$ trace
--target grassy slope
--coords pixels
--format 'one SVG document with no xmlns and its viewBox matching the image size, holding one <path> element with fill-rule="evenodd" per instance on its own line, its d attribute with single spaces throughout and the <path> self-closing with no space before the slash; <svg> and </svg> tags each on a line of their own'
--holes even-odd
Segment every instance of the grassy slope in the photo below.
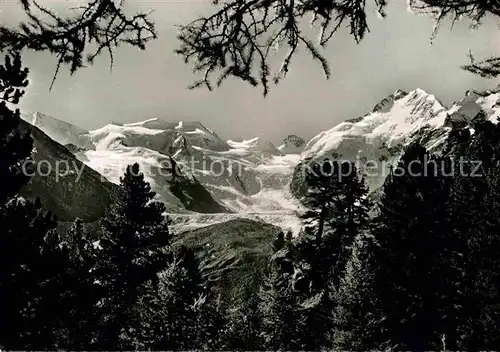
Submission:
<svg viewBox="0 0 500 352">
<path fill-rule="evenodd" d="M 232 306 L 238 305 L 251 295 L 256 293 L 265 273 L 268 259 L 272 253 L 272 243 L 281 230 L 275 226 L 246 219 L 237 219 L 223 223 L 213 225 L 179 234 L 176 239 L 176 244 L 183 244 L 195 250 L 201 261 L 203 272 L 210 280 L 215 282 L 223 299 Z"/>
</svg>

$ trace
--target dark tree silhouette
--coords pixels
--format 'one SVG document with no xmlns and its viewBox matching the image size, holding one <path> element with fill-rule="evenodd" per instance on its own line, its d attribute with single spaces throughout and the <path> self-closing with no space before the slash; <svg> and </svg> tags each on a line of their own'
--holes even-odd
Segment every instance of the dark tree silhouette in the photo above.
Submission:
<svg viewBox="0 0 500 352">
<path fill-rule="evenodd" d="M 153 201 L 155 194 L 148 183 L 144 179 L 144 175 L 139 170 L 139 165 L 135 164 L 127 167 L 126 173 L 121 179 L 121 194 L 100 221 L 103 234 L 100 240 L 101 250 L 96 266 L 96 277 L 102 290 L 104 297 L 100 305 L 103 316 L 99 349 L 105 348 L 131 348 L 130 344 L 133 340 L 128 334 L 135 334 L 139 327 L 134 326 L 136 312 L 136 304 L 139 298 L 145 290 L 145 283 L 150 280 L 157 281 L 157 273 L 163 269 L 168 263 L 168 257 L 163 248 L 170 243 L 170 234 L 168 228 L 168 220 L 164 218 L 165 207 L 163 203 Z"/>
<path fill-rule="evenodd" d="M 346 161 L 339 162 L 326 159 L 322 162 L 316 163 L 307 171 L 305 179 L 308 190 L 304 203 L 313 210 L 305 214 L 303 218 L 306 225 L 317 223 L 316 228 L 308 228 L 308 232 L 314 231 L 315 242 L 319 252 L 310 259 L 316 258 L 321 269 L 321 274 L 325 282 L 332 274 L 339 279 L 349 256 L 350 246 L 356 236 L 368 227 L 368 211 L 371 205 L 368 199 L 368 190 L 354 163 Z"/>
<path fill-rule="evenodd" d="M 354 350 L 359 351 L 371 349 L 374 341 L 379 341 L 380 337 L 377 334 L 377 328 L 383 319 L 383 315 L 380 311 L 380 304 L 376 290 L 376 267 L 373 258 L 373 238 L 366 236 L 357 236 L 353 244 L 351 255 L 346 265 L 345 274 L 341 279 L 339 287 L 331 287 L 332 294 L 334 294 L 336 306 L 334 311 L 335 329 L 333 336 L 333 346 L 335 350 Z"/>
<path fill-rule="evenodd" d="M 303 347 L 300 335 L 301 322 L 299 322 L 300 318 L 298 297 L 294 291 L 293 282 L 294 265 L 293 262 L 293 255 L 288 245 L 275 253 L 269 262 L 268 272 L 262 287 L 259 293 L 259 312 L 262 318 L 262 342 L 264 349 L 276 351 L 279 350 L 299 350 Z"/>
<path fill-rule="evenodd" d="M 110 0 L 92 0 L 72 9 L 72 13 L 66 16 L 62 16 L 35 0 L 19 0 L 27 16 L 27 21 L 20 23 L 17 28 L 10 28 L 0 25 L 0 48 L 1 52 L 10 51 L 19 52 L 25 49 L 40 51 L 47 51 L 56 56 L 58 60 L 56 71 L 54 75 L 55 79 L 61 65 L 68 65 L 72 75 L 87 63 L 91 64 L 98 55 L 105 51 L 110 55 L 111 67 L 113 63 L 113 49 L 122 44 L 127 44 L 145 50 L 145 44 L 157 36 L 153 22 L 149 18 L 149 13 L 141 13 L 130 16 L 123 11 L 123 2 Z"/>
<path fill-rule="evenodd" d="M 320 47 L 325 47 L 341 26 L 347 26 L 356 42 L 360 42 L 369 31 L 367 19 L 367 11 L 370 1 L 364 0 L 294 0 L 290 1 L 270 0 L 243 0 L 217 1 L 213 4 L 219 7 L 212 15 L 200 18 L 186 25 L 182 26 L 179 37 L 181 45 L 177 52 L 187 62 L 194 61 L 194 72 L 202 74 L 202 78 L 193 84 L 191 88 L 203 86 L 212 89 L 214 75 L 217 87 L 227 78 L 231 76 L 263 88 L 264 96 L 269 92 L 270 82 L 278 83 L 285 77 L 290 68 L 294 54 L 302 47 L 316 60 L 320 63 L 327 78 L 330 78 L 330 69 L 327 61 L 320 51 Z M 454 21 L 466 16 L 477 24 L 488 14 L 500 17 L 500 4 L 496 1 L 474 0 L 410 0 L 409 5 L 414 12 L 433 16 L 436 21 L 434 35 L 444 19 L 451 17 Z M 500 75 L 500 58 L 492 58 L 477 63 L 471 55 L 471 64 L 464 66 L 465 69 L 486 77 L 494 77 Z M 304 31 L 304 21 L 312 16 L 311 24 L 319 31 L 319 39 L 316 44 Z M 274 72 L 270 64 L 271 56 L 284 53 L 281 67 Z M 373 0 L 377 10 L 384 17 L 388 0 Z"/>
<path fill-rule="evenodd" d="M 499 300 L 499 282 L 500 262 L 499 258 L 500 198 L 498 185 L 500 181 L 498 162 L 500 155 L 500 128 L 488 120 L 474 123 L 475 134 L 466 133 L 463 139 L 459 139 L 455 142 L 462 145 L 454 149 L 456 161 L 463 159 L 471 162 L 462 165 L 463 171 L 455 179 L 452 190 L 452 196 L 449 208 L 452 215 L 454 228 L 454 242 L 447 245 L 448 248 L 454 249 L 453 264 L 457 271 L 455 288 L 448 298 L 450 305 L 443 315 L 447 318 L 448 331 L 446 331 L 448 345 L 452 349 L 475 350 L 499 350 L 500 340 L 497 333 L 500 319 Z M 446 273 L 447 279 L 452 276 Z M 475 170 L 480 161 L 479 169 Z"/>
<path fill-rule="evenodd" d="M 235 0 L 227 2 L 213 1 L 221 7 L 212 16 L 200 18 L 187 25 L 181 27 L 179 38 L 182 44 L 176 52 L 182 56 L 186 62 L 195 61 L 194 72 L 202 72 L 203 78 L 194 84 L 192 88 L 203 86 L 212 89 L 211 79 L 214 74 L 218 74 L 217 85 L 221 84 L 225 79 L 231 76 L 236 77 L 255 86 L 263 86 L 265 96 L 268 92 L 270 80 L 277 83 L 287 75 L 293 56 L 303 46 L 321 65 L 326 76 L 330 77 L 330 70 L 327 60 L 318 50 L 317 46 L 302 30 L 302 19 L 312 16 L 314 24 L 318 26 L 320 33 L 319 45 L 324 47 L 341 26 L 345 24 L 350 28 L 350 33 L 358 43 L 363 38 L 368 30 L 366 18 L 366 0 L 313 0 L 291 1 L 267 0 Z M 272 72 L 269 62 L 270 57 L 275 54 L 277 46 L 286 48 L 282 66 L 276 73 Z M 373 0 L 382 14 L 387 0 Z"/>
<path fill-rule="evenodd" d="M 369 289 L 377 295 L 372 301 L 380 303 L 376 316 L 385 318 L 365 322 L 366 330 L 362 333 L 376 338 L 368 349 L 386 349 L 386 343 L 398 349 L 409 350 L 424 350 L 441 348 L 440 337 L 445 319 L 441 309 L 446 306 L 450 286 L 448 280 L 452 278 L 450 271 L 450 254 L 448 248 L 453 238 L 448 215 L 448 205 L 450 178 L 444 177 L 443 169 L 445 164 L 441 163 L 420 144 L 416 142 L 407 147 L 394 172 L 385 182 L 383 195 L 379 204 L 379 213 L 376 222 L 378 226 L 374 231 L 375 239 L 378 245 L 373 248 L 373 269 L 375 288 Z M 361 275 L 367 274 L 360 270 Z M 366 311 L 367 314 L 375 311 Z"/>
<path fill-rule="evenodd" d="M 96 234 L 86 228 L 82 220 L 77 218 L 72 225 L 63 238 L 61 245 L 63 252 L 67 255 L 69 264 L 64 268 L 64 282 L 65 294 L 59 303 L 66 308 L 58 310 L 62 318 L 66 334 L 66 341 L 62 341 L 59 345 L 60 348 L 78 350 L 88 350 L 92 348 L 92 341 L 96 335 L 96 328 L 99 317 L 96 313 L 98 312 L 96 306 L 100 298 L 95 281 L 94 268 L 99 255 L 99 250 L 94 244 L 97 239 Z"/>
<path fill-rule="evenodd" d="M 23 164 L 30 158 L 33 145 L 33 141 L 29 135 L 21 135 L 17 130 L 19 124 L 20 114 L 19 110 L 12 111 L 6 103 L 17 104 L 24 93 L 24 89 L 28 84 L 27 78 L 28 74 L 28 70 L 22 67 L 21 58 L 17 55 L 13 56 L 6 56 L 4 65 L 0 66 L 0 182 L 3 186 L 0 190 L 0 205 L 2 205 L 12 197 L 16 195 L 20 188 L 28 182 L 29 178 L 23 171 Z"/>
<path fill-rule="evenodd" d="M 203 294 L 203 282 L 199 268 L 199 263 L 192 250 L 182 246 L 173 254 L 173 261 L 159 275 L 159 284 L 149 283 L 146 293 L 142 298 L 141 317 L 139 324 L 143 326 L 142 349 L 165 350 L 189 350 L 199 348 L 197 336 L 200 332 L 200 315 L 195 304 L 196 300 Z"/>
<path fill-rule="evenodd" d="M 211 15 L 180 26 L 179 39 L 181 43 L 176 52 L 187 62 L 194 61 L 194 72 L 202 74 L 202 78 L 193 84 L 191 88 L 203 86 L 212 89 L 214 75 L 218 85 L 231 76 L 263 88 L 264 96 L 269 92 L 270 82 L 278 83 L 288 74 L 294 54 L 302 47 L 321 65 L 326 77 L 330 77 L 329 64 L 319 49 L 325 47 L 342 26 L 347 26 L 356 42 L 360 42 L 369 31 L 367 17 L 368 7 L 372 4 L 384 18 L 388 0 L 294 0 L 290 1 L 272 0 L 232 0 L 226 1 L 212 0 L 217 10 Z M 27 16 L 27 21 L 23 22 L 15 29 L 0 25 L 0 51 L 18 51 L 25 49 L 50 52 L 58 58 L 54 79 L 62 65 L 68 65 L 71 73 L 91 62 L 101 53 L 107 52 L 113 65 L 114 49 L 124 43 L 144 50 L 146 44 L 157 37 L 154 25 L 148 13 L 127 15 L 123 7 L 123 1 L 103 0 L 93 0 L 74 8 L 71 15 L 60 15 L 35 0 L 19 0 Z M 415 12 L 433 16 L 436 20 L 435 32 L 444 19 L 451 17 L 454 21 L 464 17 L 470 19 L 477 25 L 487 15 L 500 16 L 500 6 L 497 1 L 473 0 L 410 0 L 409 5 Z M 477 62 L 471 54 L 471 64 L 463 66 L 466 70 L 487 77 L 497 77 L 500 73 L 500 58 L 496 57 Z M 311 23 L 319 32 L 319 39 L 316 44 L 304 30 L 304 21 L 312 17 Z M 276 70 L 271 67 L 270 58 L 278 53 L 283 55 L 281 67 Z"/>
<path fill-rule="evenodd" d="M 34 203 L 18 198 L 10 201 L 0 208 L 0 326 L 0 344 L 3 349 L 24 350 L 43 349 L 58 349 L 58 345 L 65 336 L 59 308 L 65 289 L 62 279 L 68 263 L 67 258 L 58 248 L 59 241 L 58 236 L 54 229 L 56 225 L 50 214 L 44 212 L 39 202 Z"/>
</svg>

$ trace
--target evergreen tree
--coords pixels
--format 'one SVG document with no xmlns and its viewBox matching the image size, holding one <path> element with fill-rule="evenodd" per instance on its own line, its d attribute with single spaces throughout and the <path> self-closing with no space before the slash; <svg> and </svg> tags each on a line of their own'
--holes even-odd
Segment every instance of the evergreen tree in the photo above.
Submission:
<svg viewBox="0 0 500 352">
<path fill-rule="evenodd" d="M 313 212 L 306 213 L 303 217 L 307 226 L 312 227 L 317 223 L 315 231 L 316 243 L 318 247 L 320 246 L 326 223 L 331 217 L 335 205 L 334 203 L 340 191 L 339 174 L 339 162 L 326 159 L 323 162 L 313 163 L 309 169 L 306 169 L 305 180 L 307 191 L 305 199 L 305 205 L 310 208 Z"/>
<path fill-rule="evenodd" d="M 227 345 L 227 328 L 228 324 L 227 319 L 227 312 L 222 303 L 221 300 L 220 294 L 216 296 L 212 288 L 206 288 L 206 292 L 196 300 L 195 305 L 198 316 L 197 332 L 198 332 L 196 345 L 198 350 L 213 351 L 228 350 Z"/>
<path fill-rule="evenodd" d="M 282 233 L 284 232 L 280 232 L 277 237 L 273 242 L 273 253 L 275 253 L 285 247 L 287 241 L 289 241 L 291 240 L 284 237 L 286 236 Z"/>
<path fill-rule="evenodd" d="M 329 220 L 331 229 L 322 243 L 320 256 L 323 264 L 323 271 L 327 279 L 334 280 L 330 283 L 337 285 L 344 272 L 345 266 L 350 255 L 351 251 L 351 246 L 356 236 L 365 231 L 369 228 L 369 217 L 368 213 L 371 206 L 368 196 L 368 190 L 365 184 L 364 178 L 359 175 L 354 163 L 348 162 L 344 162 L 338 166 L 340 170 L 338 179 L 339 189 L 334 200 L 331 217 Z"/>
<path fill-rule="evenodd" d="M 22 136 L 18 130 L 20 115 L 19 109 L 13 111 L 8 107 L 7 103 L 14 104 L 18 104 L 21 97 L 25 94 L 23 88 L 27 87 L 28 83 L 27 79 L 28 73 L 28 69 L 22 67 L 20 56 L 17 55 L 13 57 L 7 55 L 5 58 L 5 64 L 0 67 L 0 184 L 4 185 L 0 188 L 0 206 L 4 205 L 8 200 L 15 196 L 21 187 L 28 183 L 29 177 L 24 173 L 22 168 L 26 161 L 30 158 L 33 145 L 33 141 L 29 135 Z"/>
<path fill-rule="evenodd" d="M 23 167 L 31 155 L 33 141 L 29 135 L 22 136 L 18 130 L 20 115 L 19 110 L 12 111 L 7 104 L 18 104 L 27 84 L 28 69 L 23 68 L 19 55 L 5 55 L 5 64 L 0 67 L 0 180 L 3 186 L 0 191 L 0 256 L 0 346 L 9 349 L 54 349 L 65 334 L 60 314 L 59 300 L 65 288 L 62 279 L 63 271 L 67 266 L 67 258 L 59 247 L 59 238 L 54 229 L 56 225 L 50 214 L 43 212 L 39 199 L 34 203 L 16 197 L 18 191 L 30 180 Z"/>
<path fill-rule="evenodd" d="M 241 307 L 237 308 L 236 311 L 232 312 L 229 318 L 226 339 L 226 347 L 228 350 L 241 351 L 252 351 L 263 350 L 263 344 L 261 340 L 261 328 L 262 320 L 258 305 L 259 301 L 257 294 Z"/>
<path fill-rule="evenodd" d="M 143 331 L 144 349 L 163 350 L 185 350 L 198 349 L 198 337 L 200 325 L 200 315 L 195 304 L 196 300 L 203 294 L 203 283 L 199 268 L 199 264 L 192 250 L 182 246 L 173 255 L 173 260 L 164 271 L 159 274 L 159 285 L 149 284 L 149 291 L 142 299 L 140 324 L 144 325 Z"/>
<path fill-rule="evenodd" d="M 133 324 L 136 314 L 136 304 L 145 288 L 145 283 L 151 280 L 156 284 L 157 278 L 157 273 L 167 265 L 167 256 L 164 249 L 169 243 L 170 237 L 168 226 L 168 221 L 164 218 L 165 207 L 163 203 L 153 201 L 154 193 L 148 183 L 144 181 L 144 175 L 140 173 L 138 163 L 128 167 L 125 174 L 121 179 L 121 194 L 105 215 L 100 222 L 103 234 L 100 243 L 102 248 L 96 266 L 96 276 L 104 297 L 100 305 L 103 318 L 97 348 L 108 349 L 127 348 L 134 340 L 133 336 L 138 333 L 138 327 Z"/>
<path fill-rule="evenodd" d="M 296 310 L 297 322 L 300 322 L 301 327 L 297 334 L 297 339 L 300 343 L 301 349 L 310 350 L 314 350 L 327 348 L 330 344 L 329 337 L 331 333 L 333 321 L 332 312 L 333 303 L 330 298 L 328 291 L 326 275 L 323 271 L 323 262 L 326 258 L 322 256 L 322 251 L 317 250 L 314 237 L 302 232 L 295 241 L 292 249 L 294 272 L 291 281 L 293 295 L 297 305 Z"/>
<path fill-rule="evenodd" d="M 353 162 L 341 162 L 326 160 L 319 164 L 314 165 L 311 172 L 307 173 L 306 182 L 309 190 L 306 204 L 314 210 L 313 214 L 305 215 L 309 225 L 313 219 L 318 223 L 316 231 L 316 245 L 318 249 L 317 255 L 311 254 L 311 259 L 316 258 L 319 262 L 319 269 L 325 283 L 333 273 L 338 283 L 350 251 L 350 245 L 357 234 L 368 227 L 368 213 L 370 205 L 367 195 L 368 191 L 363 180 Z M 311 233 L 312 229 L 307 231 Z"/>
<path fill-rule="evenodd" d="M 0 239 L 0 345 L 6 349 L 24 350 L 37 349 L 52 349 L 57 348 L 58 342 L 64 335 L 60 312 L 60 300 L 64 291 L 64 283 L 60 281 L 68 263 L 67 258 L 60 250 L 58 236 L 54 229 L 56 225 L 50 214 L 43 212 L 38 201 L 34 204 L 23 199 L 12 199 L 0 210 L 0 223 L 2 227 Z"/>
<path fill-rule="evenodd" d="M 67 341 L 60 347 L 66 349 L 87 350 L 91 348 L 93 339 L 96 337 L 96 329 L 99 317 L 96 313 L 96 306 L 99 300 L 99 292 L 95 283 L 94 270 L 99 253 L 94 243 L 97 239 L 93 233 L 85 228 L 82 219 L 76 219 L 66 234 L 62 243 L 62 247 L 68 257 L 68 266 L 65 273 L 65 284 L 67 291 L 60 304 L 64 306 L 64 324 L 67 330 Z"/>
<path fill-rule="evenodd" d="M 321 49 L 330 42 L 340 28 L 347 27 L 356 42 L 360 42 L 369 32 L 368 20 L 371 9 L 382 17 L 386 17 L 387 0 L 303 0 L 299 2 L 284 2 L 276 0 L 249 2 L 243 0 L 235 0 L 230 6 L 219 6 L 208 16 L 201 17 L 182 27 L 179 36 L 182 45 L 175 51 L 187 62 L 194 62 L 193 71 L 202 75 L 192 87 L 206 87 L 211 90 L 215 82 L 217 87 L 229 77 L 236 78 L 252 85 L 262 87 L 264 96 L 268 94 L 272 82 L 277 84 L 286 77 L 291 67 L 295 54 L 303 48 L 321 67 L 327 79 L 331 73 L 328 60 L 322 55 Z M 435 22 L 433 37 L 445 19 L 460 20 L 465 18 L 471 20 L 478 27 L 487 16 L 500 17 L 500 4 L 496 1 L 472 0 L 409 0 L 408 5 L 411 12 L 432 16 Z M 488 78 L 500 76 L 500 57 L 492 57 L 477 63 L 471 55 L 471 63 L 462 68 Z M 311 17 L 319 33 L 314 39 L 305 34 L 300 24 Z M 277 44 L 284 47 L 281 69 L 275 74 L 273 68 L 273 53 L 278 55 L 282 52 L 273 48 Z M 262 18 L 257 16 L 262 13 L 267 14 Z M 247 28 L 256 29 L 249 32 Z"/>
<path fill-rule="evenodd" d="M 298 313 L 305 326 L 301 331 L 301 343 L 305 349 L 327 348 L 331 343 L 331 337 L 334 319 L 332 315 L 335 305 L 334 298 L 329 290 L 338 286 L 350 253 L 351 244 L 357 235 L 368 228 L 368 211 L 370 206 L 363 178 L 359 176 L 355 165 L 350 162 L 325 161 L 312 167 L 312 172 L 308 173 L 306 180 L 309 191 L 306 203 L 313 208 L 313 213 L 306 217 L 317 222 L 317 228 L 309 227 L 300 235 L 294 246 L 294 254 L 295 276 L 294 285 L 300 308 Z"/>
<path fill-rule="evenodd" d="M 281 351 L 284 350 L 298 350 L 302 349 L 302 342 L 299 335 L 301 327 L 298 311 L 298 301 L 293 286 L 294 265 L 292 260 L 291 253 L 288 248 L 284 248 L 274 254 L 270 261 L 268 274 L 260 293 L 260 310 L 262 318 L 262 337 L 265 350 Z"/>
<path fill-rule="evenodd" d="M 462 142 L 460 148 L 456 148 L 454 155 L 456 162 L 457 176 L 453 185 L 450 203 L 454 228 L 454 253 L 452 265 L 457 273 L 455 281 L 455 293 L 448 298 L 453 304 L 446 313 L 449 328 L 446 334 L 446 339 L 451 348 L 474 350 L 495 350 L 500 348 L 500 340 L 496 332 L 500 326 L 499 294 L 500 286 L 500 265 L 498 248 L 500 244 L 499 230 L 500 226 L 500 197 L 497 190 L 500 180 L 497 165 L 500 155 L 500 129 L 485 119 L 477 119 L 473 125 L 475 134 Z"/>
<path fill-rule="evenodd" d="M 450 255 L 447 249 L 451 236 L 447 204 L 449 196 L 449 178 L 444 177 L 442 164 L 427 153 L 426 149 L 416 142 L 407 148 L 396 169 L 386 182 L 382 199 L 379 205 L 380 213 L 376 220 L 379 226 L 375 231 L 375 237 L 378 244 L 373 252 L 376 267 L 374 280 L 376 287 L 372 290 L 377 293 L 376 301 L 380 303 L 380 315 L 384 317 L 379 326 L 368 325 L 363 335 L 376 337 L 369 348 L 384 348 L 388 344 L 398 349 L 411 350 L 439 349 L 443 322 L 442 312 L 443 302 L 449 290 L 447 279 Z"/>
<path fill-rule="evenodd" d="M 380 304 L 377 289 L 376 264 L 373 259 L 373 239 L 365 235 L 358 235 L 352 248 L 352 252 L 346 266 L 345 274 L 342 278 L 339 286 L 331 287 L 331 292 L 334 296 L 336 305 L 334 314 L 335 320 L 335 329 L 333 337 L 333 349 L 338 350 L 352 350 L 361 351 L 373 349 L 373 341 L 381 341 L 379 326 L 383 320 L 383 316 L 380 310 Z"/>
</svg>

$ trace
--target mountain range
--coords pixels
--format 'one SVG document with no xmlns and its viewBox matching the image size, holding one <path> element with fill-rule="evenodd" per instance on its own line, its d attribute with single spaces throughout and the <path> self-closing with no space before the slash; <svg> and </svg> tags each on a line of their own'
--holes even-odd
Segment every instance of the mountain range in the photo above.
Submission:
<svg viewBox="0 0 500 352">
<path fill-rule="evenodd" d="M 70 221 L 77 216 L 89 222 L 96 221 L 111 201 L 127 165 L 137 162 L 160 200 L 166 203 L 168 215 L 174 220 L 173 229 L 181 232 L 241 218 L 272 224 L 286 231 L 299 232 L 302 226 L 298 215 L 307 210 L 300 200 L 307 192 L 303 175 L 308 164 L 330 157 L 354 161 L 365 175 L 370 190 L 375 193 L 383 184 L 389 168 L 397 162 L 404 146 L 418 139 L 429 149 L 439 151 L 443 146 L 449 131 L 456 126 L 463 126 L 479 116 L 495 122 L 500 115 L 500 88 L 483 92 L 467 91 L 464 97 L 448 108 L 432 95 L 420 89 L 407 92 L 399 90 L 385 98 L 364 116 L 349 119 L 319 134 L 307 142 L 298 136 L 289 135 L 278 148 L 270 142 L 260 138 L 238 141 L 224 141 L 213 131 L 198 122 L 171 121 L 155 118 L 131 124 L 110 123 L 98 129 L 89 131 L 41 113 L 23 114 L 22 129 L 29 131 L 35 140 L 35 161 L 48 160 L 53 164 L 58 160 L 69 160 L 82 170 L 80 179 L 75 183 L 77 175 L 70 172 L 63 177 L 36 175 L 21 193 L 28 198 L 40 194 L 44 205 L 64 221 Z"/>
</svg>

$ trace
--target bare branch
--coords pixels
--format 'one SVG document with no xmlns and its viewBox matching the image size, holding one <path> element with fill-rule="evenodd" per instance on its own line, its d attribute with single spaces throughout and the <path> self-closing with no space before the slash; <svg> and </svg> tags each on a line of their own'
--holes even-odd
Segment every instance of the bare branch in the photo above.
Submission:
<svg viewBox="0 0 500 352">
<path fill-rule="evenodd" d="M 110 55 L 111 67 L 113 63 L 113 49 L 124 43 L 144 50 L 147 42 L 157 37 L 153 22 L 149 18 L 149 13 L 140 13 L 129 17 L 123 12 L 121 3 L 116 3 L 111 0 L 93 0 L 72 10 L 72 16 L 62 17 L 40 4 L 35 0 L 20 0 L 28 17 L 28 21 L 22 23 L 15 29 L 0 26 L 0 51 L 19 52 L 25 49 L 50 52 L 58 57 L 57 66 L 52 85 L 62 64 L 69 66 L 71 75 L 92 61 L 105 49 Z M 95 45 L 95 50 L 89 50 L 89 44 Z"/>
<path fill-rule="evenodd" d="M 462 66 L 462 68 L 472 73 L 477 74 L 483 77 L 488 78 L 494 78 L 500 76 L 500 57 L 495 57 L 491 58 L 478 62 L 476 62 L 471 52 L 470 54 L 469 52 L 470 64 Z"/>
<path fill-rule="evenodd" d="M 217 74 L 216 82 L 218 86 L 229 77 L 234 77 L 247 82 L 254 86 L 262 86 L 264 95 L 268 95 L 270 78 L 276 84 L 286 77 L 295 54 L 302 46 L 314 59 L 319 61 L 327 78 L 331 75 L 327 61 L 318 49 L 325 46 L 344 23 L 356 41 L 361 41 L 368 31 L 366 16 L 366 0 L 234 0 L 221 4 L 214 0 L 218 10 L 209 17 L 200 18 L 180 28 L 179 38 L 181 45 L 176 51 L 187 63 L 194 62 L 194 73 L 201 73 L 203 77 L 189 88 L 204 86 L 211 89 L 211 79 Z M 319 31 L 318 47 L 312 40 L 305 35 L 301 28 L 301 20 L 312 15 L 312 23 Z M 270 58 L 282 49 L 286 51 L 281 68 L 273 73 L 270 66 Z M 381 14 L 387 4 L 387 0 L 373 0 Z"/>
<path fill-rule="evenodd" d="M 415 12 L 421 14 L 430 15 L 434 17 L 436 21 L 434 30 L 431 36 L 431 41 L 435 36 L 440 25 L 445 18 L 451 18 L 454 23 L 462 19 L 468 19 L 472 21 L 472 26 L 476 28 L 487 15 L 500 16 L 500 1 L 496 0 L 409 0 L 411 9 Z M 469 52 L 470 64 L 461 67 L 468 71 L 487 78 L 492 78 L 500 76 L 500 57 L 495 57 L 477 62 L 472 54 Z"/>
</svg>

